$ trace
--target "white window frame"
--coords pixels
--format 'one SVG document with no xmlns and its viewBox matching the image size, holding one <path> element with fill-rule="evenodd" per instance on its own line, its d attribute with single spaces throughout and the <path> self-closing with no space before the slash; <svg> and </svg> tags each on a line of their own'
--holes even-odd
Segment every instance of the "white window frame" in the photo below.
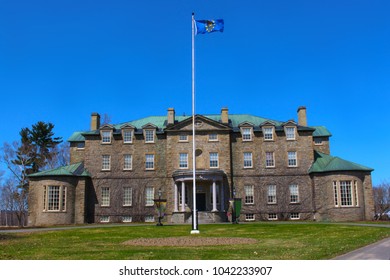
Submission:
<svg viewBox="0 0 390 280">
<path fill-rule="evenodd" d="M 213 142 L 215 142 L 219 140 L 218 138 L 218 134 L 216 133 L 210 133 L 208 136 L 208 141 Z"/>
<path fill-rule="evenodd" d="M 289 151 L 287 157 L 288 155 L 288 167 L 297 167 L 298 165 L 297 152 L 295 151 Z"/>
<path fill-rule="evenodd" d="M 146 187 L 145 190 L 145 206 L 154 206 L 154 187 Z"/>
<path fill-rule="evenodd" d="M 321 137 L 314 137 L 314 141 L 313 139 L 315 145 L 318 146 L 320 146 L 324 144 L 323 142 L 324 142 L 323 138 Z"/>
<path fill-rule="evenodd" d="M 153 154 L 146 154 L 145 157 L 145 169 L 148 170 L 154 170 L 155 168 L 155 155 Z"/>
<path fill-rule="evenodd" d="M 266 168 L 274 168 L 275 166 L 275 157 L 274 152 L 266 152 L 265 155 L 266 159 L 265 166 L 266 164 Z"/>
<path fill-rule="evenodd" d="M 291 140 L 296 140 L 296 127 L 292 126 L 289 126 L 285 127 L 286 140 L 293 141 Z"/>
<path fill-rule="evenodd" d="M 125 223 L 132 223 L 132 216 L 126 215 L 124 216 L 122 216 L 122 222 Z"/>
<path fill-rule="evenodd" d="M 186 134 L 179 134 L 179 142 L 188 142 L 188 135 Z"/>
<path fill-rule="evenodd" d="M 76 145 L 77 150 L 85 150 L 85 142 L 77 142 Z"/>
<path fill-rule="evenodd" d="M 67 187 L 65 186 L 54 185 L 50 185 L 48 186 L 44 186 L 43 197 L 43 211 L 52 212 L 66 212 L 67 194 Z"/>
<path fill-rule="evenodd" d="M 100 170 L 105 171 L 110 171 L 111 169 L 111 156 L 109 155 L 102 155 L 102 169 Z"/>
<path fill-rule="evenodd" d="M 265 142 L 266 141 L 273 141 L 274 139 L 274 127 L 263 127 L 263 133 Z"/>
<path fill-rule="evenodd" d="M 126 144 L 131 144 L 133 143 L 134 131 L 135 130 L 129 129 L 123 129 L 122 131 L 123 143 Z M 131 135 L 128 135 L 129 134 Z"/>
<path fill-rule="evenodd" d="M 252 152 L 244 152 L 243 156 L 244 162 L 244 168 L 253 168 L 253 156 Z"/>
<path fill-rule="evenodd" d="M 182 169 L 188 169 L 188 153 L 180 153 L 179 156 L 179 168 Z"/>
<path fill-rule="evenodd" d="M 295 212 L 291 212 L 293 213 L 290 213 L 290 220 L 300 220 L 300 213 Z"/>
<path fill-rule="evenodd" d="M 132 187 L 124 187 L 123 190 L 123 206 L 132 206 Z"/>
<path fill-rule="evenodd" d="M 246 215 L 245 213 L 245 221 L 255 221 L 255 214 L 251 213 L 247 213 Z"/>
<path fill-rule="evenodd" d="M 110 130 L 102 130 L 101 133 L 101 143 L 104 144 L 111 144 L 112 142 L 112 131 Z"/>
<path fill-rule="evenodd" d="M 143 218 L 145 219 L 145 223 L 154 223 L 155 221 L 155 217 L 152 215 L 147 215 Z"/>
<path fill-rule="evenodd" d="M 101 207 L 109 207 L 110 205 L 110 187 L 101 187 Z"/>
<path fill-rule="evenodd" d="M 358 198 L 357 181 L 347 180 L 340 180 L 338 181 L 333 181 L 333 185 L 334 199 L 335 207 L 347 208 L 350 207 L 358 207 Z"/>
<path fill-rule="evenodd" d="M 299 186 L 296 184 L 291 184 L 290 186 L 289 184 L 290 200 L 290 204 L 298 204 L 300 201 L 299 190 Z"/>
<path fill-rule="evenodd" d="M 155 129 L 145 129 L 144 131 L 145 143 L 155 143 Z"/>
<path fill-rule="evenodd" d="M 253 141 L 253 128 L 251 127 L 242 127 L 241 130 L 242 137 L 242 141 L 247 142 Z"/>
<path fill-rule="evenodd" d="M 133 159 L 132 154 L 124 154 L 124 165 L 123 170 L 132 170 L 133 164 Z"/>
<path fill-rule="evenodd" d="M 277 213 L 268 213 L 268 220 L 278 220 L 278 217 Z"/>
<path fill-rule="evenodd" d="M 267 191 L 267 204 L 275 204 L 277 203 L 276 190 L 276 185 L 269 185 Z"/>
<path fill-rule="evenodd" d="M 209 164 L 210 168 L 219 168 L 219 154 L 215 152 L 210 152 L 209 157 Z"/>
<path fill-rule="evenodd" d="M 102 215 L 104 216 L 100 216 L 100 223 L 109 223 L 110 221 L 110 216 L 106 215 Z"/>
<path fill-rule="evenodd" d="M 245 195 L 244 202 L 245 205 L 254 205 L 254 186 L 252 185 L 245 185 L 244 187 L 244 191 Z"/>
</svg>

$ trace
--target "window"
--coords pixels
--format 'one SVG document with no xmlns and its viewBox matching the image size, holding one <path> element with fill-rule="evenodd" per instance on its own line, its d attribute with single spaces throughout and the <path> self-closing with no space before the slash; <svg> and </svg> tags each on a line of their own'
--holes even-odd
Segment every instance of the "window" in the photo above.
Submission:
<svg viewBox="0 0 390 280">
<path fill-rule="evenodd" d="M 188 154 L 186 153 L 180 153 L 179 156 L 179 167 L 182 169 L 187 169 L 188 167 Z"/>
<path fill-rule="evenodd" d="M 110 191 L 109 187 L 102 187 L 101 190 L 101 206 L 107 207 L 110 206 Z"/>
<path fill-rule="evenodd" d="M 252 141 L 252 128 L 242 128 L 241 130 L 242 136 L 242 140 L 245 141 Z"/>
<path fill-rule="evenodd" d="M 286 139 L 289 140 L 295 140 L 296 138 L 295 131 L 295 127 L 286 127 L 285 129 L 286 135 Z"/>
<path fill-rule="evenodd" d="M 251 152 L 245 152 L 244 155 L 244 168 L 251 168 L 253 167 L 252 154 Z"/>
<path fill-rule="evenodd" d="M 214 133 L 210 133 L 212 134 L 209 134 L 209 141 L 218 141 L 218 134 Z"/>
<path fill-rule="evenodd" d="M 100 216 L 100 222 L 103 223 L 109 223 L 110 219 L 110 217 L 108 216 Z"/>
<path fill-rule="evenodd" d="M 78 142 L 77 145 L 77 149 L 79 150 L 81 150 L 85 149 L 85 142 Z"/>
<path fill-rule="evenodd" d="M 146 170 L 153 170 L 154 168 L 154 154 L 146 154 L 145 162 L 145 166 Z"/>
<path fill-rule="evenodd" d="M 357 181 L 349 181 L 345 180 L 347 181 L 334 181 L 333 184 L 334 198 L 334 202 L 336 207 L 347 207 L 358 206 L 358 196 Z"/>
<path fill-rule="evenodd" d="M 126 129 L 128 130 L 123 130 L 123 140 L 125 144 L 132 143 L 133 141 L 133 131 L 131 130 Z"/>
<path fill-rule="evenodd" d="M 265 127 L 264 129 L 263 127 L 264 139 L 269 141 L 273 140 L 274 136 L 273 137 L 274 131 L 273 133 L 274 129 L 273 127 Z"/>
<path fill-rule="evenodd" d="M 148 206 L 153 206 L 154 204 L 154 188 L 152 187 L 146 187 L 145 192 L 145 205 Z"/>
<path fill-rule="evenodd" d="M 300 213 L 290 213 L 290 219 L 293 220 L 299 220 L 300 218 Z"/>
<path fill-rule="evenodd" d="M 179 137 L 179 142 L 188 142 L 188 135 L 184 134 L 180 134 Z"/>
<path fill-rule="evenodd" d="M 314 144 L 317 145 L 323 145 L 323 139 L 321 138 L 314 138 Z"/>
<path fill-rule="evenodd" d="M 268 216 L 268 220 L 278 220 L 278 217 L 276 213 L 269 213 Z"/>
<path fill-rule="evenodd" d="M 145 132 L 145 142 L 148 143 L 154 143 L 154 138 L 155 130 L 153 129 L 146 129 Z"/>
<path fill-rule="evenodd" d="M 67 192 L 67 188 L 64 186 L 44 186 L 43 195 L 43 211 L 66 211 Z"/>
<path fill-rule="evenodd" d="M 245 214 L 245 220 L 248 221 L 255 221 L 255 215 L 253 214 Z"/>
<path fill-rule="evenodd" d="M 288 152 L 288 166 L 291 167 L 297 167 L 297 152 Z"/>
<path fill-rule="evenodd" d="M 276 199 L 276 185 L 272 185 L 268 186 L 267 203 L 270 204 L 276 204 L 277 200 Z"/>
<path fill-rule="evenodd" d="M 210 154 L 210 168 L 218 168 L 219 166 L 218 153 L 213 153 L 215 152 L 211 153 Z"/>
<path fill-rule="evenodd" d="M 291 185 L 289 186 L 290 194 L 290 203 L 299 203 L 299 194 L 298 185 Z"/>
<path fill-rule="evenodd" d="M 254 186 L 244 186 L 245 196 L 245 204 L 254 204 Z"/>
<path fill-rule="evenodd" d="M 101 133 L 102 139 L 102 143 L 105 144 L 110 144 L 111 142 L 111 138 L 112 132 L 110 131 L 102 131 Z"/>
<path fill-rule="evenodd" d="M 340 192 L 341 206 L 352 206 L 352 190 L 351 181 L 340 181 Z"/>
<path fill-rule="evenodd" d="M 125 223 L 131 223 L 132 221 L 132 216 L 122 216 L 122 222 Z"/>
<path fill-rule="evenodd" d="M 124 170 L 132 170 L 132 155 L 130 154 L 125 154 L 124 157 Z"/>
<path fill-rule="evenodd" d="M 111 169 L 110 163 L 111 161 L 111 156 L 109 155 L 103 155 L 102 158 L 102 169 L 103 171 L 107 171 Z"/>
<path fill-rule="evenodd" d="M 130 187 L 124 187 L 123 192 L 123 206 L 132 206 L 132 188 Z"/>
<path fill-rule="evenodd" d="M 266 152 L 266 167 L 275 167 L 274 152 Z"/>
<path fill-rule="evenodd" d="M 153 215 L 149 215 L 145 216 L 145 222 L 148 223 L 154 223 L 155 221 L 155 219 Z"/>
</svg>

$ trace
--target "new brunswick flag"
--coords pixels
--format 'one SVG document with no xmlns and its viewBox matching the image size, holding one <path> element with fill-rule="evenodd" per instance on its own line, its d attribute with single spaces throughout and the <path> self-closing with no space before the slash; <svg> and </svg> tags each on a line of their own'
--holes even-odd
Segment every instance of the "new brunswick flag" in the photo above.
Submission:
<svg viewBox="0 0 390 280">
<path fill-rule="evenodd" d="M 218 32 L 223 32 L 224 28 L 224 20 L 222 19 L 217 19 L 215 20 L 195 20 L 196 25 L 195 31 L 195 35 L 200 34 L 205 34 L 220 31 Z"/>
</svg>

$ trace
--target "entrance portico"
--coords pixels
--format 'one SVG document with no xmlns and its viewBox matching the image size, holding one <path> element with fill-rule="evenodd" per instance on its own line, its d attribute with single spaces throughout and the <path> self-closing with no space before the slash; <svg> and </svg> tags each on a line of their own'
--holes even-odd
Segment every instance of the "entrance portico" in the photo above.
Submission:
<svg viewBox="0 0 390 280">
<path fill-rule="evenodd" d="M 228 189 L 226 175 L 222 170 L 197 170 L 196 175 L 196 202 L 198 212 L 206 212 L 214 215 L 209 215 L 214 222 L 224 221 L 225 213 L 227 207 Z M 172 222 L 186 222 L 191 220 L 191 215 L 193 208 L 193 177 L 192 170 L 178 170 L 173 173 L 174 186 L 174 205 L 172 217 Z"/>
</svg>

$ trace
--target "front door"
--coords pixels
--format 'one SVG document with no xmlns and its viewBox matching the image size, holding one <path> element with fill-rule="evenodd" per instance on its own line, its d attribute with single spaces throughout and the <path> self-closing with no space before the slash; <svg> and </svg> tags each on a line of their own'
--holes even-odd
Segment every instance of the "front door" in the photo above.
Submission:
<svg viewBox="0 0 390 280">
<path fill-rule="evenodd" d="M 196 202 L 197 210 L 200 211 L 206 211 L 206 194 L 204 193 L 197 193 L 196 196 Z"/>
</svg>

